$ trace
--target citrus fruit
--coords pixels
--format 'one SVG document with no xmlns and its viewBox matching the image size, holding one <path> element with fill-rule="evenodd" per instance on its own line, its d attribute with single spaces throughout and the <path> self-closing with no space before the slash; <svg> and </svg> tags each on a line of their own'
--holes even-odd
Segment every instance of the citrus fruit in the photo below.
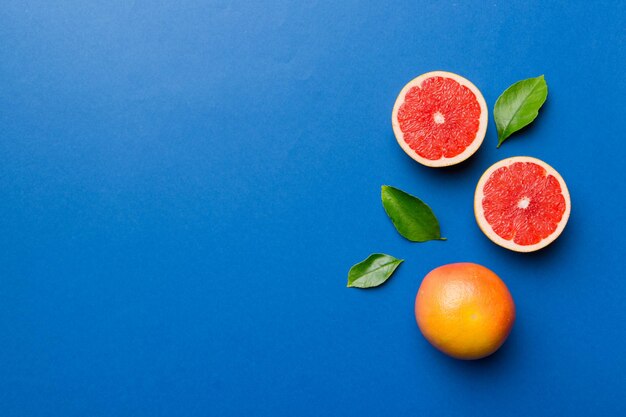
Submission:
<svg viewBox="0 0 626 417">
<path fill-rule="evenodd" d="M 480 179 L 476 188 L 474 204 L 475 217 L 480 228 L 494 243 L 511 250 L 521 252 L 530 252 L 543 248 L 555 240 L 562 232 L 569 218 L 571 207 L 569 192 L 563 179 L 556 170 L 541 160 L 531 157 L 520 156 L 505 159 L 496 163 L 486 170 Z"/>
<path fill-rule="evenodd" d="M 432 167 L 440 167 L 454 165 L 467 159 L 479 148 L 484 138 L 487 127 L 488 111 L 484 98 L 476 86 L 466 79 L 456 74 L 442 71 L 432 71 L 419 76 L 408 83 L 401 91 L 396 100 L 392 114 L 392 124 L 395 136 L 400 146 L 411 158 L 424 165 Z"/>
<path fill-rule="evenodd" d="M 508 336 L 515 320 L 515 304 L 505 284 L 495 273 L 483 266 L 472 263 L 455 263 L 438 267 L 426 275 L 421 284 L 415 300 L 415 315 L 419 328 L 426 339 L 439 350 L 457 359 L 480 359 L 493 353 L 502 345 Z"/>
</svg>

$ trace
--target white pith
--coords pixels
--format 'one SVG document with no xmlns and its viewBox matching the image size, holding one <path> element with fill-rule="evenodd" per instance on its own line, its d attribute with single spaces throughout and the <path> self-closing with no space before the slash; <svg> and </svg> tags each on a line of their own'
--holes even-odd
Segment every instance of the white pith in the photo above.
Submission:
<svg viewBox="0 0 626 417">
<path fill-rule="evenodd" d="M 482 94 L 478 88 L 468 80 L 454 73 L 443 71 L 432 71 L 419 76 L 407 83 L 400 92 L 396 100 L 392 113 L 392 125 L 395 137 L 402 149 L 414 160 L 426 166 L 433 167 L 443 167 L 457 164 L 465 160 L 475 153 L 482 143 L 487 129 L 488 119 L 488 111 L 486 103 Z M 413 86 L 421 86 L 422 82 L 427 79 L 434 77 L 440 77 L 449 78 L 470 89 L 475 96 L 481 109 L 481 113 L 479 121 L 479 127 L 474 140 L 462 153 L 452 158 L 447 158 L 443 157 L 436 160 L 431 160 L 423 157 L 418 154 L 404 141 L 404 135 L 400 128 L 397 117 L 400 106 L 404 103 L 406 94 Z M 433 116 L 436 123 L 445 123 L 445 118 L 441 113 L 436 112 Z"/>
<path fill-rule="evenodd" d="M 523 209 L 529 208 L 528 207 L 530 203 L 530 199 L 528 197 L 524 197 L 518 202 L 517 207 Z"/>
<path fill-rule="evenodd" d="M 477 185 L 475 194 L 474 205 L 475 216 L 479 227 L 488 238 L 498 245 L 511 250 L 519 252 L 532 252 L 544 248 L 558 238 L 564 229 L 570 216 L 571 208 L 571 204 L 570 195 L 566 183 L 558 172 L 548 164 L 536 158 L 524 156 L 518 156 L 504 159 L 494 164 L 485 171 L 481 177 Z M 551 175 L 556 178 L 560 185 L 562 194 L 565 199 L 566 205 L 565 211 L 556 229 L 552 234 L 533 245 L 521 245 L 517 244 L 511 240 L 507 240 L 497 235 L 485 217 L 482 202 L 484 195 L 483 190 L 486 182 L 494 171 L 504 166 L 508 166 L 516 162 L 533 162 L 543 167 L 546 171 L 547 175 Z M 528 207 L 530 200 L 526 198 L 522 198 L 518 203 L 518 207 L 523 208 Z M 520 207 L 524 201 L 526 207 Z"/>
</svg>

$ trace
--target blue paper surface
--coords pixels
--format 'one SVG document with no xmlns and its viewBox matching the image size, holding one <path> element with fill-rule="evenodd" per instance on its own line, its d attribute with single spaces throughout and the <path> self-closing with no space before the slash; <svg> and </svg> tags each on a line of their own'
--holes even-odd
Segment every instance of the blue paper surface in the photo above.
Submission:
<svg viewBox="0 0 626 417">
<path fill-rule="evenodd" d="M 302 1 L 3 1 L 0 5 L 0 409 L 2 417 L 71 416 L 483 416 L 623 415 L 626 404 L 626 280 L 624 276 L 624 113 L 625 2 L 459 1 L 416 2 Z M 389 115 L 398 92 L 412 77 L 437 68 L 459 73 L 480 87 L 490 108 L 503 90 L 517 80 L 545 74 L 550 94 L 535 123 L 496 149 L 497 135 L 491 115 L 486 140 L 477 154 L 462 165 L 441 171 L 422 167 L 404 154 L 393 137 Z M 506 282 L 517 304 L 517 321 L 509 340 L 495 356 L 476 362 L 460 362 L 441 355 L 422 338 L 413 318 L 413 301 L 422 277 L 435 266 L 462 260 L 491 267 Z M 479 231 L 473 216 L 473 190 L 482 172 L 496 160 L 526 154 L 545 160 L 562 174 L 572 194 L 572 215 L 563 235 L 551 246 L 535 254 L 517 254 L 495 246 Z M 380 185 L 394 185 L 427 201 L 439 218 L 446 242 L 410 243 L 396 233 L 380 203 Z M 349 267 L 375 251 L 407 259 L 385 286 L 367 291 L 345 288 Z"/>
</svg>

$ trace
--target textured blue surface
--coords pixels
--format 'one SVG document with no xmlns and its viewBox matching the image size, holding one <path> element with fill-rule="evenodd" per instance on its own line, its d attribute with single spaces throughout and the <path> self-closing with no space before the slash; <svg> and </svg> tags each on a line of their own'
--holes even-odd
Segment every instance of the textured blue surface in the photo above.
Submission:
<svg viewBox="0 0 626 417">
<path fill-rule="evenodd" d="M 476 415 L 485 416 L 622 415 L 626 406 L 626 310 L 624 186 L 625 2 L 468 2 L 246 1 L 47 1 L 3 0 L 0 6 L 0 412 L 3 417 L 58 416 L 417 416 Z M 397 93 L 413 76 L 436 68 L 460 73 L 480 87 L 490 108 L 501 91 L 518 79 L 545 74 L 550 96 L 535 124 L 497 149 L 493 120 L 481 150 L 463 166 L 444 170 L 427 169 L 410 160 L 394 142 L 389 116 Z M 472 261 L 486 265 L 505 279 L 517 303 L 518 319 L 510 339 L 495 356 L 478 362 L 459 362 L 440 355 L 421 337 L 413 318 L 413 300 L 422 277 L 435 266 L 456 261 Z M 573 210 L 568 228 L 554 245 L 534 255 L 515 254 L 493 245 L 476 227 L 472 207 L 474 187 L 483 169 L 501 158 L 523 154 L 540 157 L 560 171 L 572 192 Z M 380 184 L 391 184 L 424 198 L 439 216 L 447 242 L 408 243 L 396 233 L 380 206 Z M 350 265 L 379 250 L 406 259 L 393 278 L 381 288 L 367 291 L 344 288 Z"/>
</svg>

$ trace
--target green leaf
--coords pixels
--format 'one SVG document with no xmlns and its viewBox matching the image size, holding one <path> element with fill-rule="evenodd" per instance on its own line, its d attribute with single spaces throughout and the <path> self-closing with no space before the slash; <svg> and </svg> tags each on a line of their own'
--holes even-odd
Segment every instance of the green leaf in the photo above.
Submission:
<svg viewBox="0 0 626 417">
<path fill-rule="evenodd" d="M 382 201 L 384 209 L 399 233 L 408 240 L 416 242 L 423 242 L 431 240 L 447 240 L 441 237 L 439 223 L 430 207 L 418 198 L 396 188 L 384 185 L 381 192 Z"/>
<path fill-rule="evenodd" d="M 369 288 L 378 286 L 388 280 L 388 279 L 403 260 L 384 254 L 371 254 L 368 258 L 352 267 L 349 272 L 348 277 L 348 287 Z"/>
<path fill-rule="evenodd" d="M 508 88 L 500 95 L 495 104 L 494 109 L 494 117 L 498 134 L 498 148 L 513 133 L 530 124 L 537 116 L 539 110 L 546 100 L 548 92 L 548 88 L 543 75 L 538 77 L 522 80 L 515 83 Z"/>
</svg>

